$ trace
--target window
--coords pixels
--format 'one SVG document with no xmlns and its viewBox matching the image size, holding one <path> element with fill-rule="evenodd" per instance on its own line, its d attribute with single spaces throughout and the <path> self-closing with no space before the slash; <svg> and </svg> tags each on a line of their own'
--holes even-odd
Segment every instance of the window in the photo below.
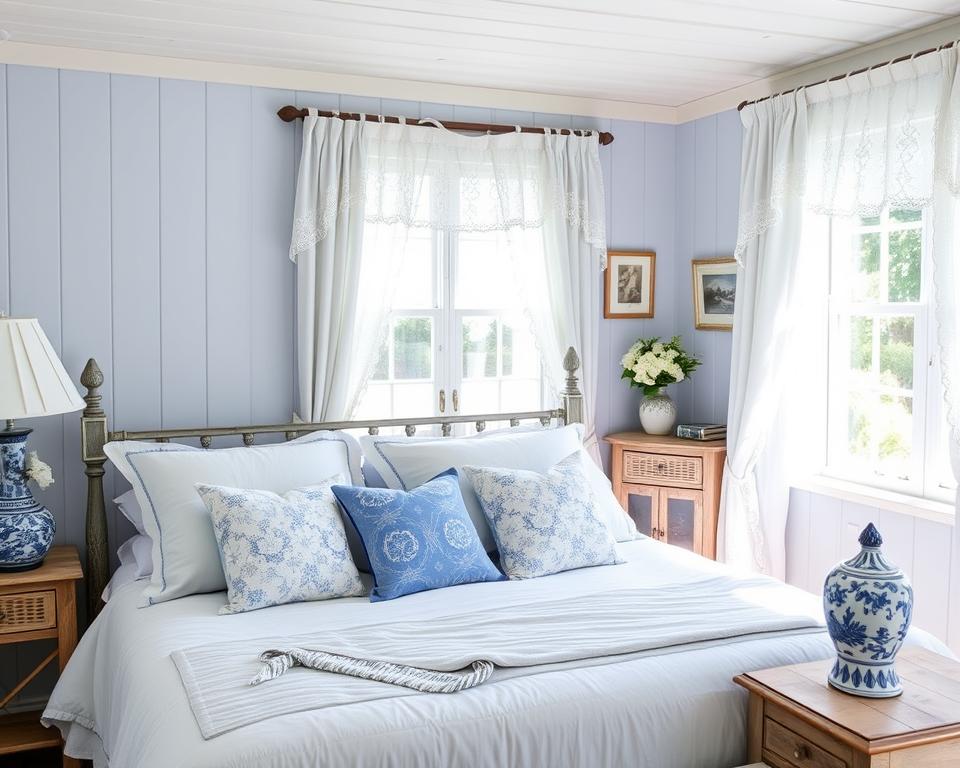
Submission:
<svg viewBox="0 0 960 768">
<path fill-rule="evenodd" d="M 540 410 L 547 401 L 538 351 L 523 310 L 522 299 L 516 287 L 506 239 L 502 232 L 465 233 L 411 230 L 405 251 L 404 264 L 390 317 L 387 335 L 355 417 L 365 419 Z"/>
<path fill-rule="evenodd" d="M 929 262 L 929 230 L 924 213 L 914 210 L 889 210 L 876 217 L 832 221 L 829 317 L 829 357 L 827 473 L 846 480 L 936 500 L 949 500 L 954 486 L 947 460 L 947 440 L 931 298 L 932 290 Z"/>
</svg>

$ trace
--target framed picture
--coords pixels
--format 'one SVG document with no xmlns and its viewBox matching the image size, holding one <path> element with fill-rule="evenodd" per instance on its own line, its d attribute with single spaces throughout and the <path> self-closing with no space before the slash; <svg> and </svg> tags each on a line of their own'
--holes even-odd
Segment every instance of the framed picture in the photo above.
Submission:
<svg viewBox="0 0 960 768">
<path fill-rule="evenodd" d="M 692 260 L 694 310 L 695 314 L 695 327 L 700 330 L 732 330 L 737 283 L 737 264 L 734 258 L 726 259 Z"/>
<path fill-rule="evenodd" d="M 655 274 L 655 253 L 643 251 L 608 251 L 604 294 L 604 318 L 652 318 L 654 314 Z"/>
</svg>

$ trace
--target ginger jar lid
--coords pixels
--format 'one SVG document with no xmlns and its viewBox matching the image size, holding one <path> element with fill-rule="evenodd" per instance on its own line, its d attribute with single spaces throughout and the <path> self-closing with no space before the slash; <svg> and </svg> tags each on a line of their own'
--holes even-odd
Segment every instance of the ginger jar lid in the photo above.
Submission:
<svg viewBox="0 0 960 768">
<path fill-rule="evenodd" d="M 862 531 L 858 540 L 861 545 L 861 552 L 842 563 L 841 567 L 851 574 L 872 577 L 885 577 L 902 576 L 901 570 L 896 566 L 886 559 L 880 548 L 883 543 L 882 536 L 871 521 Z"/>
</svg>

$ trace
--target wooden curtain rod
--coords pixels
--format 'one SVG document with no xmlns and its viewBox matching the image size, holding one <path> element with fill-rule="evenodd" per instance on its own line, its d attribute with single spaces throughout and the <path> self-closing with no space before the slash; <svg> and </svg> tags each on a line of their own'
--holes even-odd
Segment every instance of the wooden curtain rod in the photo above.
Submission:
<svg viewBox="0 0 960 768">
<path fill-rule="evenodd" d="M 942 50 L 948 49 L 954 46 L 955 42 L 949 42 L 938 47 L 926 49 L 912 54 L 902 56 L 867 67 L 859 69 L 805 85 L 793 88 L 774 94 L 753 100 L 746 100 L 737 105 L 738 112 L 748 105 L 765 101 L 777 96 L 793 93 L 799 90 L 844 79 L 850 76 L 860 74 L 897 63 Z"/>
<path fill-rule="evenodd" d="M 493 124 L 450 121 L 436 121 L 448 130 L 457 131 L 470 131 L 499 133 L 507 133 L 516 131 L 516 126 Z M 614 138 L 613 133 L 573 129 L 559 129 L 559 133 L 564 135 L 571 134 L 582 136 L 592 133 L 598 134 L 599 142 L 603 147 L 613 142 Z M 277 113 L 281 120 L 289 122 L 308 116 L 308 110 L 289 105 L 279 109 Z M 358 120 L 362 117 L 359 113 L 337 112 L 319 110 L 317 115 L 325 117 L 333 117 L 337 116 L 345 120 Z M 528 133 L 542 133 L 544 128 L 521 126 L 519 132 Z M 401 118 L 393 116 L 386 116 L 382 119 L 388 123 L 399 123 Z M 418 123 L 417 119 L 406 119 L 412 124 L 417 124 L 429 127 L 436 127 L 431 122 Z M 381 118 L 377 115 L 366 114 L 366 121 L 379 122 Z"/>
</svg>

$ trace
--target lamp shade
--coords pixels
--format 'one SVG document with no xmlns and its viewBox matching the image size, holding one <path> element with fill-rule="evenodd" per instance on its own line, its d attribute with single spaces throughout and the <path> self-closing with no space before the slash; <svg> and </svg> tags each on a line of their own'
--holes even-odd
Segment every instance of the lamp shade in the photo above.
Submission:
<svg viewBox="0 0 960 768">
<path fill-rule="evenodd" d="M 57 414 L 79 410 L 85 405 L 40 325 L 37 319 L 20 319 L 0 316 L 0 419 L 16 419 Z"/>
</svg>

